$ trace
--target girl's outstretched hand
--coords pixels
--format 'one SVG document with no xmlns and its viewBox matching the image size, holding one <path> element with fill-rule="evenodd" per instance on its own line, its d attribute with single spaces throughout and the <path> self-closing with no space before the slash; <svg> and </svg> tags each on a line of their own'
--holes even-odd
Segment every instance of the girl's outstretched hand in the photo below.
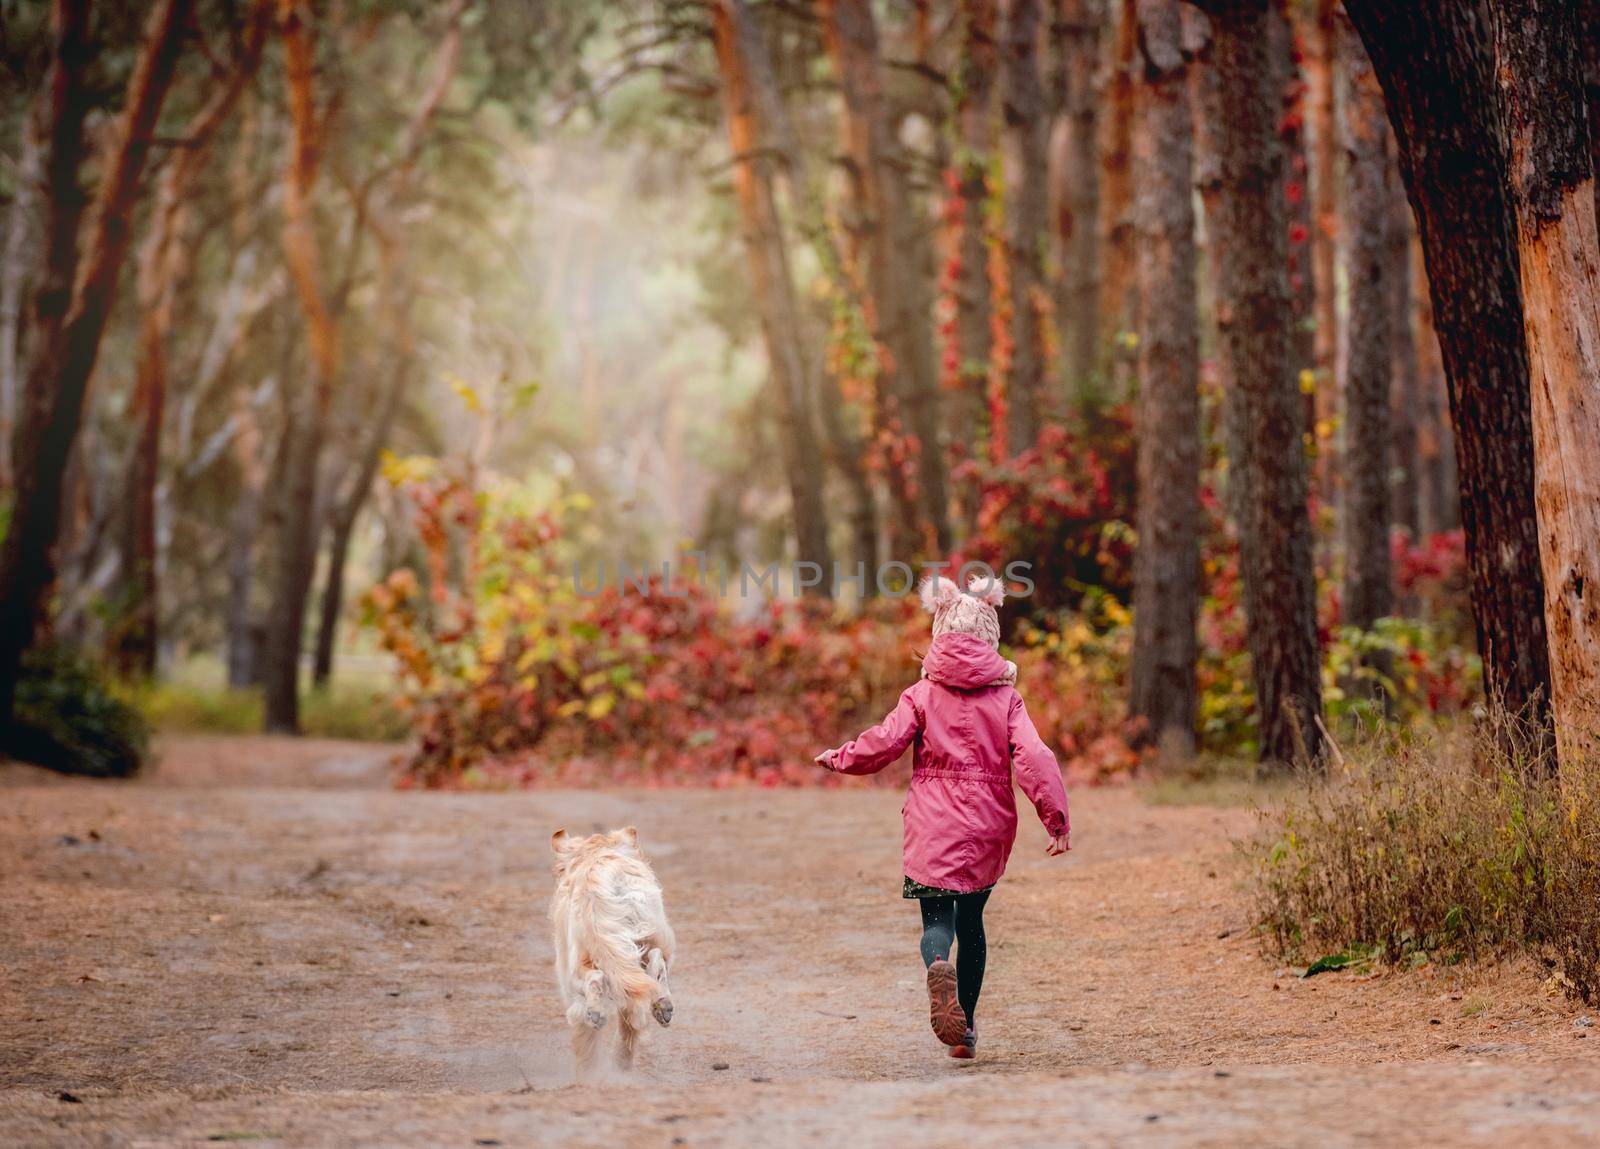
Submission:
<svg viewBox="0 0 1600 1149">
<path fill-rule="evenodd" d="M 1070 850 L 1070 835 L 1063 835 L 1051 839 L 1047 847 L 1047 854 L 1052 857 L 1062 855 Z"/>
<path fill-rule="evenodd" d="M 814 762 L 818 765 L 829 770 L 834 770 L 834 763 L 837 752 L 833 749 L 829 749 L 814 757 Z"/>
</svg>

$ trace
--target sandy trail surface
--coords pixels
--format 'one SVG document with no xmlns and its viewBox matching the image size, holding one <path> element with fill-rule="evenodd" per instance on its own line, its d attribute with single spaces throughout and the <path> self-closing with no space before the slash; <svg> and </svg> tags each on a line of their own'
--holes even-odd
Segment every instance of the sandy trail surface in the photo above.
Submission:
<svg viewBox="0 0 1600 1149">
<path fill-rule="evenodd" d="M 927 1029 L 914 906 L 899 899 L 898 794 L 885 791 L 624 791 L 421 794 L 390 789 L 387 746 L 263 739 L 168 739 L 154 774 L 133 784 L 66 781 L 24 767 L 0 766 L 0 1145 L 181 1145 L 239 1141 L 282 1145 L 731 1146 L 841 1143 L 853 1146 L 1092 1145 L 1561 1145 L 1600 1142 L 1600 1025 L 1554 990 L 1534 963 L 1299 978 L 1258 951 L 1230 840 L 1251 827 L 1247 811 L 1151 805 L 1129 789 L 1075 792 L 1073 854 L 1048 860 L 1043 830 L 1029 821 L 987 915 L 991 945 L 977 1062 L 950 1062 Z M 634 823 L 661 877 L 680 944 L 671 1029 L 652 1031 L 635 1074 L 600 1087 L 575 1087 L 544 920 L 552 828 L 586 831 Z"/>
</svg>

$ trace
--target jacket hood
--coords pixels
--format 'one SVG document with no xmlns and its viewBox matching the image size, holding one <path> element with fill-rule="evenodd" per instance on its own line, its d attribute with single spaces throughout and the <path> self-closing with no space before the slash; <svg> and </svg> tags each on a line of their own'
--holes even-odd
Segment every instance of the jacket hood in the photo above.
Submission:
<svg viewBox="0 0 1600 1149">
<path fill-rule="evenodd" d="M 1016 667 L 992 649 L 984 639 L 970 632 L 949 632 L 936 637 L 923 660 L 922 676 L 940 684 L 957 689 L 968 690 L 994 684 L 1015 682 Z"/>
</svg>

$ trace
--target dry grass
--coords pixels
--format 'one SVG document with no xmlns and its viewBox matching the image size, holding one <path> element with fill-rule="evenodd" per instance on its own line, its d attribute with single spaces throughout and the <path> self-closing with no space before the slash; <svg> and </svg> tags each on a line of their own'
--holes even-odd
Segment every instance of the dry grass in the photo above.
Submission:
<svg viewBox="0 0 1600 1149">
<path fill-rule="evenodd" d="M 1372 737 L 1325 778 L 1308 778 L 1303 788 L 1263 815 L 1261 830 L 1245 846 L 1253 865 L 1260 919 L 1281 953 L 1306 960 L 1326 956 L 1448 961 L 1495 951 L 1524 951 L 1546 960 L 1586 1002 L 1600 1000 L 1600 784 L 1600 763 L 1553 771 L 1531 726 L 1498 713 L 1481 722 L 1476 733 L 1444 732 L 1418 738 Z"/>
</svg>

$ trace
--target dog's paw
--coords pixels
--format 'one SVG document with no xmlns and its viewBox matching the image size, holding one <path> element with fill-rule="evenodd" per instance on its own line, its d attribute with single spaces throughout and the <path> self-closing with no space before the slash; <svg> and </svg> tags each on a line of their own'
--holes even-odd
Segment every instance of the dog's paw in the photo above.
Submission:
<svg viewBox="0 0 1600 1149">
<path fill-rule="evenodd" d="M 663 1027 L 669 1026 L 673 1016 L 673 1005 L 670 997 L 661 997 L 652 1005 L 652 1013 L 656 1021 Z"/>
<path fill-rule="evenodd" d="M 599 1010 L 594 1008 L 590 1008 L 586 1010 L 584 1017 L 584 1024 L 590 1028 L 595 1029 L 601 1029 L 604 1025 L 606 1020 L 605 1015 Z"/>
</svg>

